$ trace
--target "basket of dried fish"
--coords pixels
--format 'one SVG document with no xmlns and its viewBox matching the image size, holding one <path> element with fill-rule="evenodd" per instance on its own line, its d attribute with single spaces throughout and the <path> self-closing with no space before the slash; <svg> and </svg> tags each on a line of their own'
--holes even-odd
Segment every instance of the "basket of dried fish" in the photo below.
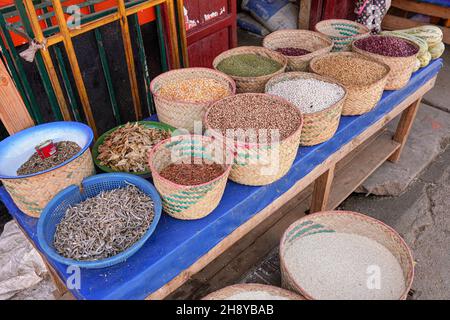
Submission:
<svg viewBox="0 0 450 320">
<path fill-rule="evenodd" d="M 28 215 L 36 218 L 40 216 L 41 212 L 50 200 L 60 191 L 72 184 L 78 184 L 85 178 L 95 173 L 95 168 L 89 148 L 93 140 L 93 131 L 87 125 L 76 122 L 63 121 L 43 124 L 26 129 L 8 137 L 0 142 L 0 180 L 3 184 L 17 206 L 21 211 Z"/>
<path fill-rule="evenodd" d="M 96 166 L 105 172 L 125 172 L 135 174 L 145 178 L 151 177 L 151 175 L 147 165 L 148 153 L 151 148 L 162 140 L 169 138 L 175 129 L 168 125 L 163 123 L 150 121 L 141 121 L 129 123 L 113 128 L 102 135 L 96 142 L 93 148 L 93 156 Z"/>
<path fill-rule="evenodd" d="M 59 262 L 68 265 L 73 265 L 83 268 L 104 268 L 122 262 L 138 251 L 145 243 L 154 231 L 160 218 L 162 209 L 161 199 L 155 187 L 148 181 L 138 176 L 126 173 L 106 173 L 93 176 L 83 180 L 81 188 L 75 185 L 70 186 L 62 191 L 52 199 L 43 211 L 38 223 L 37 232 L 39 244 L 46 255 Z"/>
</svg>

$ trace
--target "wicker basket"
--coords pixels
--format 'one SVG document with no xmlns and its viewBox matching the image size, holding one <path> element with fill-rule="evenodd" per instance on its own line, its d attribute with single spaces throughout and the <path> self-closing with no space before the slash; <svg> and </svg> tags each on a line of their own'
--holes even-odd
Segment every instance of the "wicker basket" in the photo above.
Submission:
<svg viewBox="0 0 450 320">
<path fill-rule="evenodd" d="M 376 61 L 355 53 L 347 52 L 340 52 L 336 53 L 330 53 L 320 57 L 315 58 L 311 61 L 310 66 L 311 70 L 316 73 L 321 75 L 330 77 L 335 79 L 343 84 L 347 90 L 347 97 L 342 110 L 342 115 L 360 115 L 368 112 L 372 110 L 381 98 L 388 76 L 390 69 L 387 65 Z M 364 66 L 369 64 L 377 73 L 371 74 L 373 81 L 366 84 L 350 83 L 348 80 L 344 81 L 343 77 L 349 73 L 364 72 Z"/>
<path fill-rule="evenodd" d="M 280 263 L 282 278 L 282 284 L 284 288 L 297 292 L 307 299 L 314 299 L 311 295 L 303 289 L 300 283 L 297 283 L 289 270 L 285 261 L 285 253 L 287 249 L 295 239 L 322 232 L 336 232 L 360 235 L 376 241 L 385 247 L 392 253 L 399 263 L 402 269 L 405 281 L 405 289 L 399 298 L 401 300 L 405 300 L 412 284 L 414 272 L 413 262 L 413 258 L 410 250 L 404 241 L 397 232 L 380 221 L 359 213 L 346 211 L 328 211 L 309 215 L 293 223 L 285 232 L 281 240 L 280 247 Z"/>
<path fill-rule="evenodd" d="M 390 57 L 372 53 L 361 49 L 357 47 L 357 42 L 363 39 L 352 42 L 352 50 L 355 52 L 363 55 L 383 63 L 387 64 L 390 68 L 388 79 L 385 88 L 387 90 L 395 90 L 400 89 L 405 86 L 408 82 L 413 72 L 419 50 L 419 47 L 414 43 L 406 39 L 399 39 L 399 40 L 407 42 L 413 45 L 418 51 L 413 55 L 405 57 Z M 386 36 L 371 36 L 374 37 L 388 37 Z"/>
<path fill-rule="evenodd" d="M 201 299 L 204 300 L 227 300 L 231 297 L 237 294 L 249 292 L 264 292 L 273 296 L 280 297 L 284 300 L 305 300 L 302 296 L 287 290 L 273 286 L 260 284 L 235 284 L 221 289 L 211 293 Z"/>
<path fill-rule="evenodd" d="M 271 74 L 266 75 L 257 77 L 250 77 L 230 76 L 235 80 L 237 93 L 260 93 L 264 92 L 266 82 L 273 76 L 284 72 L 287 66 L 287 59 L 281 54 L 277 52 L 270 50 L 266 48 L 253 46 L 243 46 L 228 50 L 224 52 L 219 55 L 214 59 L 213 64 L 214 68 L 217 69 L 218 64 L 223 60 L 231 56 L 243 54 L 254 54 L 265 57 L 269 58 L 281 64 L 282 68 L 275 72 Z"/>
<path fill-rule="evenodd" d="M 320 111 L 312 113 L 303 113 L 303 126 L 301 134 L 300 145 L 306 146 L 310 146 L 318 144 L 328 140 L 334 135 L 338 127 L 344 103 L 347 95 L 345 87 L 338 82 L 330 78 L 311 73 L 301 72 L 289 72 L 273 77 L 266 85 L 266 94 L 274 84 L 288 80 L 299 79 L 313 79 L 336 84 L 342 87 L 345 93 L 343 97 L 339 101 Z"/>
<path fill-rule="evenodd" d="M 292 71 L 307 71 L 309 66 L 309 61 L 313 58 L 330 52 L 333 47 L 333 42 L 327 37 L 317 32 L 305 30 L 278 30 L 266 36 L 263 41 L 263 46 L 269 49 L 274 50 L 287 47 L 298 48 L 310 51 L 310 53 L 300 56 L 285 56 L 288 60 L 287 70 Z"/>
<path fill-rule="evenodd" d="M 246 143 L 226 138 L 211 126 L 208 119 L 208 115 L 213 108 L 222 108 L 223 104 L 226 104 L 228 99 L 240 99 L 246 95 L 259 95 L 265 98 L 277 101 L 280 105 L 283 104 L 290 106 L 300 113 L 296 107 L 284 99 L 270 95 L 254 93 L 248 93 L 246 94 L 239 94 L 235 96 L 226 98 L 213 104 L 207 111 L 204 118 L 204 122 L 206 134 L 214 137 L 221 141 L 226 140 L 226 144 L 232 147 L 236 156 L 230 175 L 230 179 L 235 182 L 240 184 L 256 186 L 266 185 L 274 182 L 284 176 L 290 169 L 298 151 L 303 122 L 303 118 L 298 124 L 297 129 L 289 136 L 274 145 L 261 143 Z M 276 160 L 276 167 L 274 167 L 275 162 Z"/>
<path fill-rule="evenodd" d="M 329 37 L 333 41 L 334 45 L 332 51 L 351 51 L 351 43 L 355 40 L 369 35 L 370 31 L 367 27 L 363 25 L 353 21 L 342 19 L 330 19 L 318 22 L 315 26 L 315 30 Z"/>
<path fill-rule="evenodd" d="M 236 90 L 236 86 L 233 79 L 221 72 L 212 69 L 204 68 L 185 68 L 183 69 L 171 70 L 160 75 L 153 79 L 150 85 L 150 89 L 153 95 L 158 117 L 161 122 L 166 123 L 176 128 L 180 128 L 187 129 L 190 133 L 194 132 L 194 122 L 201 122 L 204 113 L 209 105 L 215 101 L 205 102 L 191 102 L 170 100 L 159 95 L 158 92 L 165 84 L 178 80 L 206 78 L 209 79 L 214 79 L 229 87 L 230 95 L 234 95 Z"/>
<path fill-rule="evenodd" d="M 203 218 L 213 211 L 219 203 L 224 191 L 234 157 L 232 151 L 223 144 L 209 137 L 194 135 L 180 135 L 162 141 L 153 148 L 149 154 L 149 167 L 152 173 L 154 184 L 162 198 L 164 211 L 174 218 L 186 220 L 191 220 Z M 190 186 L 177 184 L 166 179 L 160 175 L 161 170 L 172 163 L 182 161 L 188 159 L 192 159 L 217 162 L 224 165 L 225 169 L 224 173 L 218 177 L 206 183 L 198 185 Z"/>
</svg>

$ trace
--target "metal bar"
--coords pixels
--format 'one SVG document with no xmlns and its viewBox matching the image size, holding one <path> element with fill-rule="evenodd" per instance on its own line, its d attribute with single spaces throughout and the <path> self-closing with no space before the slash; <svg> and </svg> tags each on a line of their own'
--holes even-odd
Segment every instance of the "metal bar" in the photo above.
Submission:
<svg viewBox="0 0 450 320">
<path fill-rule="evenodd" d="M 164 27 L 163 20 L 161 12 L 161 6 L 159 5 L 155 7 L 156 12 L 157 24 L 157 28 L 159 47 L 160 51 L 161 67 L 162 71 L 164 72 L 168 70 L 168 64 L 166 50 L 166 44 L 164 34 Z"/>
<path fill-rule="evenodd" d="M 114 117 L 118 125 L 122 123 L 120 113 L 115 95 L 115 91 L 113 85 L 109 66 L 107 58 L 106 51 L 104 47 L 103 41 L 101 33 L 99 29 L 95 29 L 94 32 L 97 44 L 99 54 L 103 73 L 106 81 L 107 87 L 108 92 L 111 104 Z M 96 10 L 92 4 L 89 8 L 92 13 Z"/>
<path fill-rule="evenodd" d="M 179 41 L 181 50 L 181 54 L 182 62 L 183 67 L 189 67 L 189 64 L 187 48 L 187 39 L 185 23 L 184 18 L 184 0 L 176 0 L 177 2 L 177 15 L 178 19 Z"/>
<path fill-rule="evenodd" d="M 71 118 L 57 74 L 55 69 L 49 52 L 46 48 L 37 52 L 35 58 L 38 69 L 52 109 L 56 119 L 59 120 L 63 119 L 66 120 L 71 120 Z M 18 9 L 26 31 L 31 37 L 36 39 L 39 42 L 43 42 L 45 38 L 40 27 L 39 22 L 31 0 L 26 0 L 20 1 L 16 0 L 15 2 Z"/>
<path fill-rule="evenodd" d="M 0 14 L 0 27 L 4 32 L 3 34 L 5 43 L 3 43 L 2 51 L 6 58 L 11 60 L 13 64 L 10 68 L 12 72 L 17 72 L 17 80 L 13 77 L 16 81 L 16 86 L 20 83 L 23 87 L 23 91 L 24 93 L 23 98 L 27 106 L 27 101 L 29 101 L 29 111 L 33 118 L 36 123 L 42 123 L 43 121 L 42 115 L 39 109 L 37 101 L 32 89 L 28 81 L 25 71 L 23 67 L 21 58 L 17 52 L 10 34 L 5 28 L 6 22 Z"/>
<path fill-rule="evenodd" d="M 150 90 L 150 84 L 151 80 L 150 79 L 147 61 L 142 33 L 140 27 L 138 16 L 136 13 L 135 15 L 131 16 L 134 26 L 136 32 L 139 58 L 140 63 L 143 74 L 145 90 L 146 104 L 150 115 L 155 113 L 154 109 L 152 96 Z"/>
<path fill-rule="evenodd" d="M 131 89 L 132 97 L 136 119 L 140 120 L 142 116 L 141 105 L 138 88 L 133 53 L 132 46 L 130 36 L 129 28 L 124 0 L 117 0 L 120 19 L 120 23 L 122 32 L 122 38 L 125 52 L 125 56 L 127 64 L 129 78 Z"/>
<path fill-rule="evenodd" d="M 97 136 L 97 130 L 95 122 L 90 104 L 88 95 L 83 81 L 82 76 L 69 31 L 62 8 L 61 4 L 59 0 L 52 0 L 53 7 L 59 27 L 63 40 L 64 45 L 72 71 L 75 82 L 87 122 L 92 129 L 96 138 Z"/>
<path fill-rule="evenodd" d="M 172 67 L 176 69 L 180 67 L 180 61 L 178 45 L 177 36 L 178 38 L 177 33 L 176 20 L 173 0 L 167 0 L 166 2 L 166 6 L 169 23 L 170 38 L 171 46 L 171 55 Z"/>
</svg>

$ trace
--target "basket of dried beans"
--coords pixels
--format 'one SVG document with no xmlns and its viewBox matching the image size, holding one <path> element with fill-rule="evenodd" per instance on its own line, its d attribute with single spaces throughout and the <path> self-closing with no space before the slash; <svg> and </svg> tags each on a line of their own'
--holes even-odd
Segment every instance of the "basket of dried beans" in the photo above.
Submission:
<svg viewBox="0 0 450 320">
<path fill-rule="evenodd" d="M 224 97 L 235 94 L 236 88 L 233 79 L 221 72 L 206 68 L 184 68 L 166 72 L 153 79 L 150 85 L 150 89 L 153 96 L 159 120 L 176 128 L 185 129 L 192 133 L 194 132 L 194 126 L 196 122 L 200 125 L 207 107 L 212 103 Z"/>
<path fill-rule="evenodd" d="M 80 183 L 84 178 L 94 174 L 95 169 L 89 147 L 93 139 L 93 132 L 88 126 L 77 122 L 52 122 L 25 129 L 5 139 L 0 142 L 0 179 L 8 192 L 19 209 L 28 215 L 39 218 L 41 212 L 50 200 L 60 191 L 70 185 Z"/>
<path fill-rule="evenodd" d="M 178 219 L 191 220 L 203 218 L 213 211 L 219 203 L 224 191 L 234 157 L 232 151 L 224 143 L 210 137 L 195 135 L 179 135 L 163 141 L 156 145 L 149 154 L 148 161 L 155 185 L 162 198 L 164 211 L 171 216 Z"/>
</svg>

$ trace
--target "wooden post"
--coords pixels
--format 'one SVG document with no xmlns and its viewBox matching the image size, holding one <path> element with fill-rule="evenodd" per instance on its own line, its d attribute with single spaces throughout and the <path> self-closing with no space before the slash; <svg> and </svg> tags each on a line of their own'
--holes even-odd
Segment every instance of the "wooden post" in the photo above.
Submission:
<svg viewBox="0 0 450 320">
<path fill-rule="evenodd" d="M 302 29 L 309 30 L 310 24 L 310 20 L 311 4 L 312 0 L 301 0 L 300 2 L 300 6 L 298 20 L 298 29 Z"/>
<path fill-rule="evenodd" d="M 401 118 L 397 126 L 397 128 L 393 138 L 393 140 L 400 143 L 400 147 L 392 155 L 392 156 L 387 159 L 392 162 L 398 162 L 400 156 L 408 137 L 415 118 L 421 102 L 421 98 L 412 103 L 402 114 Z"/>
<path fill-rule="evenodd" d="M 27 110 L 25 105 L 6 68 L 1 59 L 0 60 L 0 119 L 10 135 L 34 125 L 33 121 Z"/>
<path fill-rule="evenodd" d="M 330 195 L 331 186 L 334 178 L 335 165 L 331 165 L 330 168 L 317 178 L 314 184 L 314 191 L 313 191 L 311 204 L 310 213 L 312 213 L 326 210 L 327 208 L 329 195 Z"/>
</svg>

